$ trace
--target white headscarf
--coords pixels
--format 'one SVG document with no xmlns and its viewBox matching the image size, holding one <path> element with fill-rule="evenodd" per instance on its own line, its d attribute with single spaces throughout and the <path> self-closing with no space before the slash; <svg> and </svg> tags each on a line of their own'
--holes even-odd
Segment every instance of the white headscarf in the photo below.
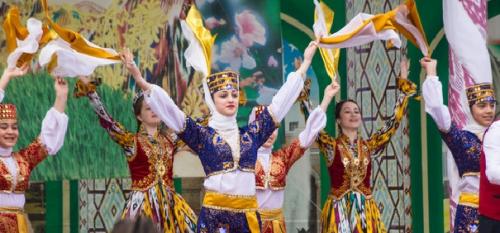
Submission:
<svg viewBox="0 0 500 233">
<path fill-rule="evenodd" d="M 186 60 L 186 65 L 188 68 L 192 67 L 197 71 L 202 73 L 204 77 L 202 81 L 204 93 L 205 102 L 209 109 L 211 115 L 209 119 L 208 126 L 216 130 L 230 146 L 232 150 L 233 157 L 239 158 L 240 154 L 239 139 L 239 129 L 237 124 L 236 115 L 237 113 L 231 116 L 226 116 L 218 112 L 208 86 L 207 79 L 210 74 L 208 69 L 211 65 L 206 63 L 212 59 L 203 59 L 205 54 L 202 46 L 190 27 L 185 21 L 181 21 L 181 26 L 184 36 L 189 43 L 189 45 L 184 52 L 184 56 Z"/>
</svg>

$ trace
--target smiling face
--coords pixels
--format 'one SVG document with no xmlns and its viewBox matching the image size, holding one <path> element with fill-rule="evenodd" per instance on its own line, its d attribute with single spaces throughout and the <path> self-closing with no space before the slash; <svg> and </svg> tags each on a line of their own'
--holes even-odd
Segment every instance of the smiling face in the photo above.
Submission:
<svg viewBox="0 0 500 233">
<path fill-rule="evenodd" d="M 1 120 L 0 121 L 0 147 L 5 148 L 11 148 L 15 146 L 17 142 L 19 133 L 18 129 L 17 120 L 15 119 L 3 119 Z"/>
<path fill-rule="evenodd" d="M 213 98 L 215 106 L 217 112 L 225 116 L 229 117 L 234 116 L 237 112 L 239 104 L 239 94 L 238 90 L 232 89 L 228 90 L 222 90 L 215 93 L 214 92 Z"/>
<path fill-rule="evenodd" d="M 347 101 L 337 104 L 336 115 L 337 122 L 342 129 L 356 130 L 360 127 L 361 123 L 361 115 L 360 110 L 358 104 L 353 101 L 347 100 L 349 101 Z"/>
<path fill-rule="evenodd" d="M 482 126 L 487 127 L 494 121 L 495 117 L 495 103 L 493 102 L 480 102 L 473 105 L 472 105 L 471 109 L 472 115 L 475 121 Z"/>
</svg>

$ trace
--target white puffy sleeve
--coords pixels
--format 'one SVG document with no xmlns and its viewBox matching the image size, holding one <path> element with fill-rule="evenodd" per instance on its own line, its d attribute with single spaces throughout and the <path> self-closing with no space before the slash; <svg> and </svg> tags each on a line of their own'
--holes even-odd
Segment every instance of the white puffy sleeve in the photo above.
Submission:
<svg viewBox="0 0 500 233">
<path fill-rule="evenodd" d="M 493 184 L 500 185 L 500 121 L 495 121 L 490 127 L 484 136 L 483 147 L 484 152 L 485 156 L 485 162 L 486 166 L 485 173 L 489 181 Z"/>
<path fill-rule="evenodd" d="M 156 85 L 151 85 L 151 89 L 145 94 L 145 102 L 150 106 L 152 111 L 171 129 L 178 133 L 182 131 L 185 125 L 186 117 L 183 111 L 178 107 L 165 90 L 160 87 Z"/>
<path fill-rule="evenodd" d="M 299 73 L 295 72 L 291 72 L 287 77 L 286 81 L 273 98 L 270 106 L 270 110 L 276 121 L 279 122 L 284 118 L 300 94 L 304 84 L 304 79 Z"/>
<path fill-rule="evenodd" d="M 299 135 L 300 146 L 303 148 L 308 148 L 314 142 L 317 137 L 319 132 L 326 126 L 326 122 L 327 120 L 325 112 L 318 106 L 312 112 L 309 116 L 307 120 L 305 128 Z"/>
<path fill-rule="evenodd" d="M 50 156 L 51 155 L 55 155 L 60 149 L 64 143 L 64 138 L 67 130 L 68 122 L 68 118 L 65 113 L 61 113 L 54 108 L 51 108 L 47 113 L 44 119 L 43 119 L 40 137 L 41 141 L 45 146 Z"/>
<path fill-rule="evenodd" d="M 443 102 L 442 85 L 437 76 L 427 76 L 427 77 L 422 86 L 422 94 L 425 101 L 425 110 L 433 119 L 437 125 L 440 131 L 444 132 L 448 132 L 451 126 L 451 117 L 447 106 Z"/>
</svg>

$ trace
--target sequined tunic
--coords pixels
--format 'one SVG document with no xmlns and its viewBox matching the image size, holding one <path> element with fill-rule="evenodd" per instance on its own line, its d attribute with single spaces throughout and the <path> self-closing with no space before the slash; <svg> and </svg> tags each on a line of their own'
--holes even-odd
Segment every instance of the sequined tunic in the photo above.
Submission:
<svg viewBox="0 0 500 233">
<path fill-rule="evenodd" d="M 257 156 L 257 150 L 267 139 L 272 133 L 276 127 L 276 125 L 270 112 L 266 109 L 257 120 L 244 127 L 239 129 L 240 146 L 239 150 L 240 154 L 237 161 L 234 158 L 230 146 L 215 129 L 197 123 L 189 117 L 186 118 L 185 128 L 178 135 L 186 144 L 198 154 L 207 177 L 218 174 L 234 171 L 238 169 L 242 171 L 250 172 L 254 172 Z"/>
<path fill-rule="evenodd" d="M 380 217 L 380 213 L 376 204 L 372 197 L 371 182 L 372 156 L 376 155 L 385 148 L 391 137 L 396 131 L 405 113 L 409 98 L 416 93 L 416 85 L 409 80 L 401 79 L 397 79 L 398 88 L 401 92 L 397 102 L 393 117 L 386 123 L 385 127 L 374 134 L 367 140 L 363 140 L 360 136 L 351 144 L 348 137 L 342 134 L 336 138 L 331 137 L 326 132 L 321 132 L 318 141 L 320 148 L 324 155 L 327 162 L 329 174 L 331 179 L 331 193 L 323 209 L 321 221 L 322 223 L 322 232 L 366 232 L 369 228 L 376 232 L 386 232 L 385 227 Z"/>
<path fill-rule="evenodd" d="M 38 164 L 46 158 L 48 154 L 46 147 L 37 139 L 26 148 L 12 154 L 12 158 L 15 160 L 17 168 L 17 176 L 16 180 L 13 180 L 14 175 L 9 170 L 6 165 L 0 159 L 0 193 L 11 193 L 24 194 L 29 186 L 29 178 L 32 171 L 36 166 Z M 0 206 L 0 232 L 5 233 L 18 233 L 23 227 L 27 229 L 28 226 L 26 224 L 27 220 L 24 215 L 21 209 L 9 209 L 13 206 Z M 24 224 L 19 224 L 19 220 L 23 220 Z M 20 215 L 25 219 L 18 219 Z"/>
<path fill-rule="evenodd" d="M 479 189 L 480 157 L 481 155 L 482 143 L 476 134 L 468 131 L 459 129 L 453 121 L 448 132 L 441 132 L 441 137 L 451 151 L 461 179 L 459 187 L 460 189 L 460 197 L 455 216 L 454 228 L 454 232 L 477 232 L 479 225 L 478 203 L 476 202 L 479 198 Z"/>
<path fill-rule="evenodd" d="M 195 232 L 197 218 L 194 213 L 181 196 L 175 193 L 173 185 L 173 166 L 174 154 L 176 150 L 176 136 L 172 133 L 164 132 L 159 129 L 155 135 L 150 136 L 141 125 L 138 133 L 133 133 L 125 129 L 123 125 L 113 119 L 106 110 L 98 95 L 95 91 L 93 84 L 84 84 L 78 81 L 77 86 L 79 95 L 86 95 L 90 100 L 92 106 L 98 117 L 101 125 L 115 142 L 121 146 L 125 153 L 132 181 L 132 191 L 129 195 L 127 203 L 123 211 L 122 218 L 134 218 L 137 213 L 150 217 L 162 232 Z"/>
<path fill-rule="evenodd" d="M 215 129 L 197 123 L 190 118 L 186 117 L 185 127 L 178 135 L 186 144 L 198 154 L 207 177 L 224 173 L 241 171 L 254 173 L 257 156 L 257 151 L 273 132 L 277 125 L 267 107 L 260 116 L 253 122 L 244 127 L 239 129 L 239 156 L 234 156 L 231 147 Z M 197 232 L 217 232 L 222 229 L 227 230 L 224 232 L 253 232 L 255 225 L 250 223 L 249 216 L 257 217 L 256 206 L 250 209 L 233 207 L 223 207 L 218 203 L 210 206 L 206 205 L 208 198 L 205 196 L 203 205 L 200 213 Z M 241 196 L 225 194 L 216 194 L 219 195 L 226 195 L 228 199 L 237 198 L 242 198 L 246 200 L 253 199 L 253 204 L 258 205 L 255 196 Z"/>
</svg>

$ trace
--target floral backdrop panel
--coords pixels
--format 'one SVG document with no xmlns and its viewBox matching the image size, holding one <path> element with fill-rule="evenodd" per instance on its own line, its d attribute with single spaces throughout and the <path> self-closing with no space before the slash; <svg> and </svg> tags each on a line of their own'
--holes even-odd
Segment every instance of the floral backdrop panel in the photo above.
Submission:
<svg viewBox="0 0 500 233">
<path fill-rule="evenodd" d="M 182 34 L 180 20 L 193 0 L 108 0 L 104 1 L 92 0 L 48 0 L 50 15 L 55 23 L 79 33 L 88 40 L 98 45 L 119 50 L 126 46 L 134 53 L 137 64 L 147 81 L 162 86 L 187 114 L 196 118 L 207 116 L 208 112 L 203 100 L 201 89 L 201 75 L 187 68 L 183 55 L 187 43 Z M 215 1 L 206 0 L 195 2 L 202 11 L 206 26 L 218 35 L 214 51 L 214 71 L 223 70 L 229 68 L 240 72 L 242 79 L 241 85 L 245 94 L 239 113 L 239 123 L 246 123 L 248 114 L 253 106 L 259 104 L 268 104 L 282 83 L 281 38 L 279 12 L 279 1 L 261 1 L 239 0 Z M 128 177 L 129 173 L 123 153 L 119 146 L 114 143 L 100 126 L 88 100 L 71 98 L 68 103 L 69 127 L 64 146 L 57 156 L 48 159 L 38 166 L 32 176 L 32 180 L 90 179 L 97 178 Z M 52 103 L 54 97 L 51 79 L 39 67 L 35 58 L 32 64 L 33 76 L 14 80 L 10 85 L 5 101 L 17 104 L 19 109 L 21 137 L 18 144 L 19 149 L 28 144 L 39 134 L 41 120 Z M 98 90 L 103 102 L 113 117 L 131 131 L 136 133 L 137 127 L 132 108 L 132 99 L 137 89 L 133 80 L 121 64 L 99 67 L 92 77 L 101 79 L 102 83 Z M 23 25 L 29 17 L 43 19 L 44 13 L 39 0 L 10 1 L 0 1 L 0 16 L 2 23 L 8 8 L 14 5 L 20 9 Z M 0 32 L 0 60 L 6 62 L 5 34 Z M 1 62 L 0 68 L 5 67 Z"/>
<path fill-rule="evenodd" d="M 239 109 L 239 124 L 247 123 L 247 117 L 254 105 L 268 105 L 283 82 L 282 68 L 281 31 L 279 14 L 280 10 L 279 0 L 262 1 L 240 0 L 197 0 L 196 3 L 205 18 L 205 25 L 212 33 L 217 35 L 212 57 L 212 72 L 216 72 L 231 69 L 240 73 L 240 86 L 244 91 L 244 96 L 240 97 L 243 104 Z"/>
</svg>

